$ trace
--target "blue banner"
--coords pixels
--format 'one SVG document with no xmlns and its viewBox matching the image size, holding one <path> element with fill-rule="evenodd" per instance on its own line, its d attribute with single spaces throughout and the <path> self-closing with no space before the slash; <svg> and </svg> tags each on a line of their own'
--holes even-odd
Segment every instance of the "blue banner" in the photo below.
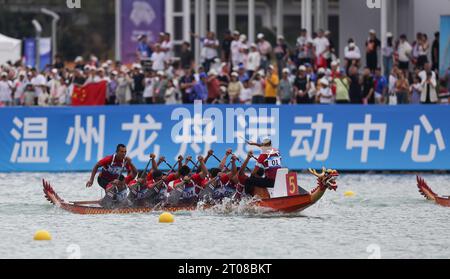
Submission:
<svg viewBox="0 0 450 279">
<path fill-rule="evenodd" d="M 243 139 L 257 140 L 269 136 L 274 140 L 274 147 L 280 147 L 284 166 L 294 170 L 325 167 L 343 170 L 450 170 L 450 156 L 449 141 L 450 137 L 449 106 L 405 106 L 257 106 L 245 107 L 221 106 L 136 106 L 73 108 L 0 108 L 1 125 L 0 130 L 0 172 L 33 171 L 89 171 L 101 158 L 114 153 L 116 145 L 120 143 L 127 145 L 128 153 L 138 168 L 144 168 L 150 153 L 166 156 L 167 160 L 174 162 L 178 155 L 205 155 L 209 149 L 214 149 L 218 157 L 222 157 L 228 147 L 243 158 L 250 148 Z M 218 164 L 212 159 L 207 166 L 212 167 Z"/>
<path fill-rule="evenodd" d="M 447 16 L 441 16 L 440 33 L 440 75 L 444 77 L 446 70 L 450 68 L 450 15 L 445 15 Z"/>
<path fill-rule="evenodd" d="M 44 70 L 47 65 L 51 64 L 52 55 L 51 44 L 51 38 L 40 38 L 40 46 L 39 50 L 40 54 L 40 70 Z M 32 67 L 36 67 L 36 56 L 37 46 L 35 38 L 29 38 L 25 40 L 24 52 L 25 52 L 26 65 Z"/>
</svg>

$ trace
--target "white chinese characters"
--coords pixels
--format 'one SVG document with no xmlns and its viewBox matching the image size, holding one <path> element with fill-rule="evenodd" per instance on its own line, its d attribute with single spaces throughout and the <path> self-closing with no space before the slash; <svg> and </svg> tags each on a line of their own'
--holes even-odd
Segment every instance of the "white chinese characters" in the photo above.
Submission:
<svg viewBox="0 0 450 279">
<path fill-rule="evenodd" d="M 15 128 L 12 129 L 10 133 L 14 138 L 16 140 L 10 160 L 13 163 L 49 163 L 50 159 L 48 156 L 48 142 L 47 140 L 48 118 L 24 118 L 23 121 L 16 117 L 13 121 Z"/>
<path fill-rule="evenodd" d="M 429 135 L 433 133 L 436 140 L 437 146 L 435 144 L 431 144 L 427 154 L 419 154 L 421 127 L 420 125 L 415 125 L 413 130 L 407 130 L 401 149 L 401 152 L 406 153 L 410 147 L 412 142 L 411 157 L 414 162 L 419 163 L 426 163 L 431 162 L 435 159 L 437 148 L 441 151 L 445 151 L 446 147 L 442 134 L 441 130 L 439 129 L 434 130 L 428 119 L 425 115 L 420 116 L 420 121 L 427 135 Z"/>
<path fill-rule="evenodd" d="M 292 131 L 292 137 L 296 138 L 294 143 L 290 151 L 290 157 L 298 157 L 305 156 L 308 163 L 314 160 L 322 162 L 327 160 L 329 156 L 332 136 L 333 127 L 333 123 L 325 123 L 323 114 L 318 114 L 316 122 L 313 122 L 313 117 L 295 117 L 295 125 L 308 125 L 309 129 L 297 129 Z M 324 137 L 323 147 L 321 152 L 319 152 L 321 146 L 323 133 L 325 134 Z"/>
<path fill-rule="evenodd" d="M 146 123 L 141 123 L 141 115 L 134 115 L 132 123 L 126 123 L 122 124 L 122 131 L 130 131 L 131 133 L 128 144 L 129 151 L 128 155 L 131 159 L 136 157 L 140 161 L 148 161 L 148 155 L 146 155 L 146 151 L 156 140 L 158 136 L 158 131 L 162 130 L 162 124 L 156 122 L 154 118 L 150 115 L 145 116 Z M 160 145 L 155 145 L 152 153 L 153 153 L 159 156 L 160 152 Z M 150 134 L 149 136 L 145 136 L 149 130 Z"/>
<path fill-rule="evenodd" d="M 369 151 L 370 148 L 376 148 L 380 150 L 385 150 L 386 136 L 387 124 L 383 123 L 372 123 L 372 115 L 368 114 L 365 117 L 365 123 L 351 123 L 348 125 L 347 144 L 347 150 L 351 150 L 355 148 L 361 148 L 361 163 L 368 163 Z M 378 138 L 374 139 L 371 139 L 371 132 L 378 132 Z M 356 139 L 355 134 L 358 132 L 362 132 L 362 139 Z"/>
<path fill-rule="evenodd" d="M 97 159 L 99 160 L 103 157 L 104 149 L 105 127 L 106 118 L 104 115 L 100 115 L 98 119 L 98 129 L 94 125 L 94 117 L 90 116 L 86 117 L 86 127 L 83 127 L 81 123 L 81 116 L 76 114 L 75 119 L 74 127 L 70 127 L 66 140 L 66 145 L 71 145 L 72 147 L 71 151 L 66 158 L 66 163 L 72 163 L 79 151 L 80 145 L 83 144 L 85 145 L 85 155 L 84 160 L 87 162 L 91 161 L 92 155 L 93 145 L 97 144 Z"/>
</svg>

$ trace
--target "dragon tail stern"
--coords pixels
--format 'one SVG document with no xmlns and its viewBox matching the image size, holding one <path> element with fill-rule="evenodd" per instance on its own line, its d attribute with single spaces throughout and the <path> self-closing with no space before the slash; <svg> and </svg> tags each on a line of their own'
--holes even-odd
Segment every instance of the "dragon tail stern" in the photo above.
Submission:
<svg viewBox="0 0 450 279">
<path fill-rule="evenodd" d="M 438 196 L 427 184 L 424 179 L 418 176 L 417 177 L 417 184 L 419 191 L 425 198 L 429 200 L 436 201 L 436 199 Z"/>
<path fill-rule="evenodd" d="M 42 181 L 43 183 L 43 190 L 45 197 L 50 203 L 55 205 L 58 206 L 62 203 L 64 202 L 64 200 L 58 196 L 58 195 L 54 190 L 50 183 L 47 181 L 43 179 Z"/>
</svg>

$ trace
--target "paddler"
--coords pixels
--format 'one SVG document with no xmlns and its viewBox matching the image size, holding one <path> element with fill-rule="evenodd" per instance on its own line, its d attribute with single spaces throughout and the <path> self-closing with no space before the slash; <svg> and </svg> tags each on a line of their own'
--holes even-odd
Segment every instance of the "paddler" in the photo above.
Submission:
<svg viewBox="0 0 450 279">
<path fill-rule="evenodd" d="M 185 204 L 190 204 L 196 202 L 199 194 L 208 181 L 207 180 L 208 171 L 205 165 L 205 159 L 201 156 L 198 157 L 199 173 L 192 173 L 192 171 L 189 167 L 187 163 L 192 162 L 192 157 L 188 156 L 183 166 L 179 170 L 177 175 L 169 175 L 166 180 L 167 183 L 174 181 L 174 186 L 168 198 L 168 203 L 171 205 L 176 205 L 181 202 Z"/>
<path fill-rule="evenodd" d="M 157 163 L 155 154 L 151 154 L 150 159 L 152 163 L 152 167 L 148 174 L 144 170 L 139 174 L 137 179 L 130 182 L 129 186 L 130 192 L 128 198 L 134 206 L 150 206 L 159 203 L 162 199 L 166 190 L 167 186 L 164 182 L 164 177 L 162 172 L 158 169 L 161 163 L 165 161 L 165 157 L 161 157 Z"/>
<path fill-rule="evenodd" d="M 127 187 L 124 176 L 120 174 L 119 178 L 114 180 L 107 185 L 105 189 L 106 193 L 105 197 L 101 200 L 100 205 L 104 208 L 112 209 L 115 208 L 121 208 L 128 207 L 129 203 L 127 197 Z"/>
<path fill-rule="evenodd" d="M 261 144 L 257 143 L 248 142 L 249 146 L 250 145 L 256 146 L 261 148 L 262 152 L 258 158 L 256 165 L 253 171 L 251 176 L 245 182 L 245 192 L 248 194 L 254 194 L 254 187 L 267 188 L 274 188 L 276 178 L 278 170 L 282 168 L 281 155 L 280 151 L 272 146 L 272 140 L 269 138 L 265 138 Z M 264 177 L 261 177 L 260 174 L 261 170 L 264 170 Z"/>
<path fill-rule="evenodd" d="M 126 171 L 128 175 L 124 181 L 127 184 L 135 178 L 137 174 L 137 169 L 133 164 L 130 158 L 126 157 L 127 149 L 125 145 L 119 144 L 116 149 L 116 153 L 101 160 L 95 165 L 92 171 L 90 179 L 86 184 L 86 188 L 92 187 L 94 180 L 99 168 L 102 168 L 101 172 L 98 177 L 97 181 L 100 186 L 104 189 L 112 182 L 116 180 Z"/>
</svg>

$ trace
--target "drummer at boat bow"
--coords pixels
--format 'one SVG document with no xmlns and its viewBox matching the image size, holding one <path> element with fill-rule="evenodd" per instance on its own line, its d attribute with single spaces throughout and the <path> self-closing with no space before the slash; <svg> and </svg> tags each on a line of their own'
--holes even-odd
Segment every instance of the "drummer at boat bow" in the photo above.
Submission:
<svg viewBox="0 0 450 279">
<path fill-rule="evenodd" d="M 88 188 L 92 186 L 96 175 L 99 168 L 102 168 L 101 172 L 98 177 L 98 183 L 104 190 L 112 181 L 116 180 L 126 171 L 128 175 L 124 181 L 128 184 L 137 174 L 137 169 L 133 164 L 130 158 L 126 157 L 127 151 L 126 146 L 122 144 L 119 144 L 116 149 L 116 153 L 114 155 L 108 156 L 98 162 L 95 166 L 92 171 L 90 180 L 85 184 Z"/>
<path fill-rule="evenodd" d="M 245 181 L 245 190 L 247 194 L 253 194 L 253 192 L 255 187 L 270 188 L 274 188 L 276 178 L 278 170 L 282 168 L 280 150 L 273 148 L 271 139 L 267 138 L 263 140 L 262 144 L 256 143 L 248 143 L 251 145 L 256 146 L 261 148 L 262 152 L 258 158 L 256 165 L 252 173 L 250 178 Z M 260 176 L 262 170 L 264 170 L 264 177 Z"/>
</svg>

